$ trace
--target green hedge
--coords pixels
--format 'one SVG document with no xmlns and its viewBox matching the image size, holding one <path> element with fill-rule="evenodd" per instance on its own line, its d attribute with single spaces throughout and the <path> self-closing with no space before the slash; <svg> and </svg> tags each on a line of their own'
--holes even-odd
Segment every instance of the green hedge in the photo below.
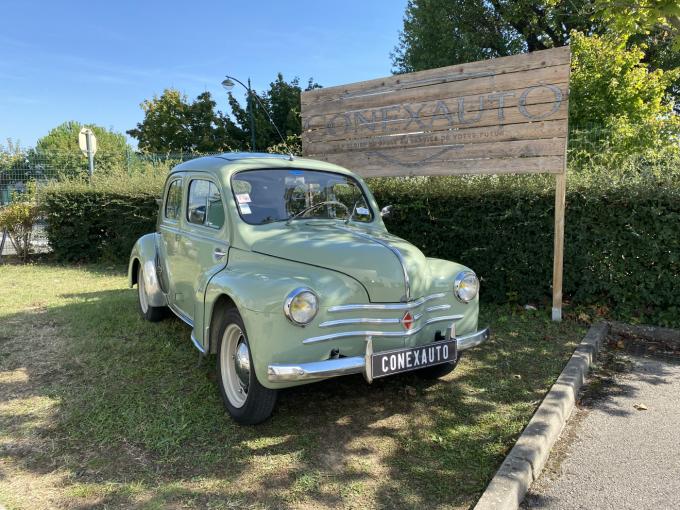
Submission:
<svg viewBox="0 0 680 510">
<path fill-rule="evenodd" d="M 156 199 L 160 194 L 163 175 L 138 175 L 132 178 L 124 174 L 97 179 L 92 183 L 76 180 L 51 183 L 39 191 L 39 200 L 47 221 L 47 234 L 54 256 L 61 261 L 104 261 L 118 263 L 127 262 L 133 244 L 141 235 L 154 231 L 158 208 Z"/>
<path fill-rule="evenodd" d="M 551 293 L 553 253 L 554 211 L 554 178 L 547 176 L 412 179 L 371 182 L 379 204 L 399 204 L 386 223 L 390 231 L 411 241 L 429 255 L 458 261 L 473 268 L 482 280 L 482 298 L 498 302 L 540 303 L 547 302 Z M 680 185 L 669 178 L 597 179 L 573 176 L 568 179 L 564 266 L 564 294 L 575 303 L 607 305 L 610 315 L 667 325 L 680 326 Z"/>
<path fill-rule="evenodd" d="M 428 255 L 459 261 L 473 268 L 483 280 L 482 299 L 499 302 L 548 303 L 551 290 L 553 247 L 554 178 L 549 176 L 507 176 L 503 177 L 374 179 L 369 183 L 381 205 L 395 204 L 394 213 L 386 222 L 390 231 L 416 244 Z M 613 316 L 675 326 L 680 324 L 680 179 L 671 175 L 597 178 L 571 175 L 568 181 L 564 276 L 564 293 L 573 303 L 605 305 Z M 161 188 L 163 175 L 109 178 L 89 184 L 84 182 L 55 183 L 43 190 L 41 195 L 48 222 L 48 236 L 56 258 L 66 261 L 106 260 L 125 263 L 133 243 L 140 235 L 154 230 L 157 207 L 155 200 Z"/>
</svg>

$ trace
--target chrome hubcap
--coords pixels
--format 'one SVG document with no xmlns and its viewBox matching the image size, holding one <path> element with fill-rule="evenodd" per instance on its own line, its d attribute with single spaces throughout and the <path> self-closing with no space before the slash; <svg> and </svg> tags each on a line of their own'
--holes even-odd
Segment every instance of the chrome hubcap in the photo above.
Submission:
<svg viewBox="0 0 680 510">
<path fill-rule="evenodd" d="M 137 281 L 140 306 L 143 313 L 146 313 L 148 309 L 148 300 L 145 285 L 143 271 L 140 266 L 138 273 L 138 277 Z"/>
<path fill-rule="evenodd" d="M 220 368 L 222 381 L 224 390 L 229 401 L 234 407 L 240 408 L 245 404 L 247 397 L 250 378 L 250 358 L 249 351 L 246 339 L 241 329 L 238 325 L 232 323 L 228 325 L 222 338 L 222 342 L 220 354 Z"/>
</svg>

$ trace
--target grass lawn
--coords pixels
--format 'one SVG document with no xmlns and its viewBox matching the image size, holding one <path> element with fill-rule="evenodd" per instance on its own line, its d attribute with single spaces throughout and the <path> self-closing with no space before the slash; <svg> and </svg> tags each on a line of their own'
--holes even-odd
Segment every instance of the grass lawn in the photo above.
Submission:
<svg viewBox="0 0 680 510">
<path fill-rule="evenodd" d="M 583 335 L 584 327 L 574 322 L 551 323 L 546 312 L 528 312 L 519 307 L 483 307 L 483 322 L 492 326 L 494 334 L 488 343 L 466 354 L 455 372 L 438 382 L 424 382 L 412 375 L 396 376 L 367 385 L 359 375 L 283 391 L 273 419 L 257 427 L 239 427 L 225 414 L 215 381 L 215 360 L 212 356 L 200 365 L 186 325 L 173 318 L 158 324 L 144 323 L 137 314 L 136 292 L 127 288 L 122 270 L 90 266 L 32 265 L 0 265 L 0 507 L 33 509 L 48 508 L 469 508 L 480 494 Z"/>
</svg>

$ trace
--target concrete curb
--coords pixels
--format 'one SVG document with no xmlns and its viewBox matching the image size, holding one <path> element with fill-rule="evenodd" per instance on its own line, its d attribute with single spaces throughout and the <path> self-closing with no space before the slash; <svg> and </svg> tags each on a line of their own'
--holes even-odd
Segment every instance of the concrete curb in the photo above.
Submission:
<svg viewBox="0 0 680 510">
<path fill-rule="evenodd" d="M 545 465 L 551 449 L 561 432 L 574 407 L 578 392 L 585 381 L 586 376 L 609 329 L 608 323 L 599 323 L 590 328 L 583 340 L 575 350 L 571 358 L 535 413 L 527 426 L 489 484 L 473 510 L 514 510 L 518 508 L 532 483 L 536 480 Z"/>
</svg>

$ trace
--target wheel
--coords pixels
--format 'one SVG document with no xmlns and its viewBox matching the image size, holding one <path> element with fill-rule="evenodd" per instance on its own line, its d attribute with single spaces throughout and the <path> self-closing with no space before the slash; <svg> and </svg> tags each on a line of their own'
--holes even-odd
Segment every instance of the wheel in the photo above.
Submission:
<svg viewBox="0 0 680 510">
<path fill-rule="evenodd" d="M 152 322 L 157 322 L 163 319 L 167 316 L 167 308 L 163 306 L 159 307 L 151 306 L 148 301 L 142 265 L 140 263 L 138 270 L 137 277 L 138 297 L 139 309 L 140 313 L 145 320 Z"/>
<path fill-rule="evenodd" d="M 230 308 L 223 314 L 219 328 L 219 341 L 217 359 L 218 380 L 221 394 L 226 407 L 229 413 L 236 422 L 246 425 L 254 425 L 267 419 L 271 414 L 276 403 L 277 391 L 266 388 L 260 384 L 254 371 L 252 357 L 246 331 L 241 316 L 235 308 Z"/>
<path fill-rule="evenodd" d="M 461 353 L 459 351 L 456 361 L 441 364 L 417 370 L 415 373 L 420 377 L 424 379 L 437 379 L 443 377 L 447 375 L 453 371 L 457 365 L 461 357 Z"/>
</svg>

